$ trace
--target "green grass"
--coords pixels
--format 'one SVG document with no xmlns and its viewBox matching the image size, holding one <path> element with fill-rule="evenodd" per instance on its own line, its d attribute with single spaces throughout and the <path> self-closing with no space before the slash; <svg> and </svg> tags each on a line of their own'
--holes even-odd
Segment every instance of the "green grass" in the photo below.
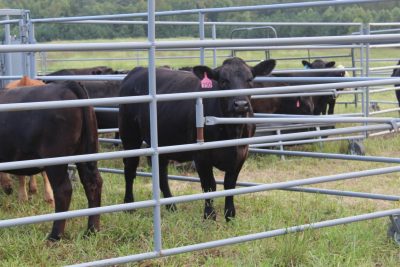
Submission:
<svg viewBox="0 0 400 267">
<path fill-rule="evenodd" d="M 366 221 L 316 230 L 308 230 L 304 232 L 189 253 L 127 265 L 132 266 L 400 266 L 399 246 L 386 236 L 388 218 Z M 237 218 L 229 224 L 224 221 L 223 214 L 224 198 L 216 199 L 215 204 L 218 215 L 216 222 L 202 220 L 203 201 L 178 204 L 178 212 L 170 213 L 162 209 L 162 226 L 163 248 L 171 248 L 287 227 L 399 207 L 398 202 L 392 202 L 279 191 L 270 191 L 235 197 Z M 67 220 L 66 236 L 58 243 L 47 243 L 45 239 L 51 228 L 51 222 L 0 229 L 0 266 L 57 266 L 153 251 L 152 209 L 144 209 L 129 213 L 114 213 L 101 215 L 102 230 L 88 239 L 83 236 L 87 222 L 87 217 Z M 391 166 L 390 164 L 289 157 L 283 161 L 277 156 L 251 155 L 244 165 L 239 181 L 270 183 Z M 326 188 L 399 195 L 400 181 L 397 173 L 335 182 L 314 186 Z M 42 187 L 39 193 L 27 203 L 18 203 L 16 192 L 9 197 L 0 191 L 0 218 L 5 219 L 52 213 L 52 209 L 42 200 Z M 382 137 L 370 138 L 364 141 L 368 155 L 400 157 L 400 140 L 396 133 Z M 124 192 L 124 180 L 122 175 L 103 174 L 104 184 L 102 206 L 122 203 Z M 145 52 L 121 52 L 48 53 L 50 58 L 122 57 L 132 59 L 137 55 L 146 56 Z M 116 62 L 102 61 L 65 64 L 57 63 L 51 64 L 52 69 L 101 65 L 108 65 L 118 69 L 133 68 L 137 63 L 134 58 L 130 61 Z M 347 141 L 329 143 L 289 147 L 294 150 L 346 153 Z M 150 178 L 137 178 L 134 188 L 136 201 L 152 199 Z M 201 192 L 200 184 L 171 181 L 171 187 L 174 195 L 187 195 Z M 81 184 L 75 182 L 71 210 L 85 208 L 87 203 Z M 167 64 L 181 66 L 198 64 L 197 60 L 187 59 L 177 62 L 157 61 L 159 65 Z M 100 166 L 122 168 L 122 160 L 100 161 Z M 272 52 L 272 57 L 304 55 L 301 51 Z M 353 112 L 360 110 L 351 106 L 338 105 L 338 113 Z M 375 99 L 394 100 L 394 92 L 379 94 Z M 171 165 L 169 173 L 197 175 L 187 170 L 181 172 Z M 373 56 L 388 57 L 394 51 L 388 48 Z M 299 67 L 294 60 L 290 65 L 279 61 L 278 68 Z M 179 52 L 159 52 L 167 56 L 175 55 Z M 102 146 L 103 151 L 114 150 L 113 146 Z M 141 170 L 150 171 L 142 161 Z M 347 96 L 340 96 L 340 101 L 353 98 Z M 221 179 L 223 173 L 215 171 L 216 176 Z M 255 57 L 248 52 L 244 56 Z M 393 106 L 381 104 L 381 108 Z M 397 117 L 398 113 L 388 114 Z M 340 54 L 344 51 L 333 51 Z M 138 62 L 145 64 L 146 60 Z"/>
</svg>

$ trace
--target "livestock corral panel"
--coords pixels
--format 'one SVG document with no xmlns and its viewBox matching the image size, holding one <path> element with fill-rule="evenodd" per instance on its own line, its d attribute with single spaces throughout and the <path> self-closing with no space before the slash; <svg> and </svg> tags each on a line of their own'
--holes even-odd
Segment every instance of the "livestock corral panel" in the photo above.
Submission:
<svg viewBox="0 0 400 267">
<path fill-rule="evenodd" d="M 218 24 L 207 20 L 207 14 L 216 13 L 322 6 L 376 2 L 371 0 L 326 1 L 269 5 L 155 12 L 156 1 L 149 0 L 147 13 L 44 19 L 26 19 L 27 25 L 38 23 L 98 23 L 102 20 L 144 17 L 148 26 L 148 41 L 108 43 L 68 43 L 0 46 L 0 53 L 30 53 L 20 62 L 32 62 L 33 53 L 43 53 L 37 65 L 43 66 L 40 73 L 33 75 L 31 67 L 23 68 L 22 74 L 54 84 L 7 90 L 0 94 L 1 129 L 0 170 L 21 175 L 31 175 L 44 169 L 48 174 L 55 198 L 55 215 L 34 207 L 28 213 L 0 219 L 2 242 L 12 243 L 14 238 L 24 240 L 23 232 L 33 230 L 31 224 L 40 223 L 31 236 L 46 234 L 42 222 L 55 221 L 48 242 L 64 238 L 59 244 L 42 249 L 47 259 L 34 259 L 35 264 L 73 264 L 77 266 L 106 266 L 147 260 L 202 250 L 175 262 L 160 262 L 160 264 L 187 265 L 219 264 L 212 258 L 229 259 L 226 264 L 255 265 L 262 263 L 284 265 L 328 263 L 315 249 L 314 261 L 302 260 L 295 251 L 304 247 L 312 250 L 308 237 L 310 230 L 386 217 L 390 218 L 389 235 L 399 242 L 399 210 L 393 203 L 399 200 L 395 174 L 400 171 L 400 167 L 386 165 L 399 163 L 396 138 L 399 122 L 394 109 L 388 117 L 374 116 L 373 103 L 381 107 L 385 102 L 370 98 L 371 91 L 393 90 L 393 84 L 400 84 L 400 78 L 373 74 L 374 50 L 388 43 L 400 43 L 400 34 L 364 34 L 368 25 L 353 23 L 338 25 L 356 27 L 361 31 L 354 35 L 281 38 L 278 31 L 269 38 L 243 38 L 219 39 L 216 30 Z M 89 63 L 69 65 L 59 72 L 50 73 L 51 60 L 45 56 L 63 50 L 72 52 L 89 51 L 99 59 L 106 58 L 103 51 L 134 51 L 129 71 Z M 170 24 L 198 25 L 200 40 L 156 40 L 155 28 L 164 26 L 155 18 L 182 14 L 199 14 L 199 22 L 175 22 Z M 123 146 L 99 146 L 94 128 L 107 120 L 111 120 L 99 133 L 120 133 Z M 342 232 L 345 227 L 321 230 L 310 239 L 325 239 L 345 245 L 348 241 Z M 63 235 L 65 219 L 90 216 L 84 238 L 74 220 L 70 220 L 71 234 Z M 347 154 L 344 140 L 351 140 L 355 154 L 362 154 L 354 141 L 365 140 L 369 156 Z M 166 174 L 180 170 L 178 162 L 194 160 L 195 170 L 185 167 L 190 176 Z M 71 172 L 76 168 L 83 184 L 83 189 L 68 179 L 67 164 Z M 394 146 L 368 137 L 388 131 Z M 181 64 L 164 64 L 186 58 L 196 62 L 184 70 L 175 70 Z M 277 243 L 259 243 L 263 239 L 297 232 L 293 239 L 277 238 Z M 2 195 L 1 209 L 11 210 L 15 207 L 10 196 Z M 248 241 L 254 242 L 243 251 L 222 247 Z M 365 234 L 365 243 L 375 234 L 385 236 L 382 226 Z M 2 250 L 8 263 L 21 252 Z M 360 183 L 353 187 L 356 178 L 377 184 L 375 189 Z M 257 101 L 275 110 L 253 110 Z M 329 101 L 315 112 L 315 103 L 323 97 Z M 333 188 L 304 187 L 329 182 Z M 289 259 L 278 261 L 273 257 L 283 251 Z M 139 160 L 140 156 L 148 157 L 151 167 L 147 167 Z M 60 90 L 67 100 L 49 97 Z M 120 144 L 119 135 L 115 139 L 105 138 L 99 140 Z M 282 161 L 264 154 L 274 154 L 289 157 Z M 132 187 L 136 176 L 151 177 L 135 181 L 135 203 Z M 77 193 L 68 212 L 73 187 Z M 318 158 L 300 161 L 292 156 Z M 113 115 L 101 120 L 100 111 Z M 205 29 L 211 26 L 212 37 L 208 38 Z M 13 146 L 11 140 L 19 135 L 23 136 Z M 174 51 L 163 58 L 159 51 Z M 325 202 L 324 194 L 333 197 L 333 201 Z M 301 145 L 318 142 L 321 147 Z M 99 218 L 102 213 L 102 230 L 93 236 L 100 229 Z M 385 263 L 396 261 L 389 254 Z M 94 95 L 99 88 L 108 93 Z M 171 159 L 175 161 L 175 167 L 167 167 Z M 35 152 L 25 148 L 39 145 Z M 76 59 L 64 58 L 63 65 Z M 38 125 L 49 126 L 48 130 L 38 129 Z M 376 147 L 382 147 L 385 153 L 377 153 Z M 63 86 L 73 89 L 67 92 L 61 91 Z M 328 108 L 336 104 L 336 114 Z M 59 82 L 59 80 L 76 80 L 80 82 Z M 176 53 L 185 49 L 189 55 Z M 305 52 L 288 55 L 293 50 Z M 205 200 L 203 206 L 194 200 Z M 260 256 L 252 260 L 252 252 Z M 377 183 L 376 175 L 384 178 Z M 348 225 L 352 232 L 357 226 Z M 345 207 L 356 207 L 349 212 Z M 305 27 L 317 25 L 304 23 Z M 220 184 L 224 190 L 216 190 Z M 54 250 L 55 257 L 48 252 Z"/>
</svg>

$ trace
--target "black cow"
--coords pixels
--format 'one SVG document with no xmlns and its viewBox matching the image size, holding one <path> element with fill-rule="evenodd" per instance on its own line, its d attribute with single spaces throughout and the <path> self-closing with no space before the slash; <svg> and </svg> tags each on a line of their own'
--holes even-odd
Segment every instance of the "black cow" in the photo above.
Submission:
<svg viewBox="0 0 400 267">
<path fill-rule="evenodd" d="M 314 108 L 314 115 L 326 115 L 326 114 L 330 115 L 334 114 L 334 109 L 336 101 L 335 97 L 331 95 L 327 95 L 323 96 L 313 96 Z M 335 61 L 326 62 L 322 60 L 318 59 L 311 63 L 305 60 L 302 61 L 303 66 L 309 69 L 316 69 L 335 68 Z M 324 77 L 345 77 L 345 71 L 336 72 L 328 71 L 326 72 L 319 72 L 311 75 L 311 76 Z M 337 90 L 342 90 L 341 88 Z"/>
<path fill-rule="evenodd" d="M 252 98 L 251 101 L 252 106 L 255 113 L 268 113 L 283 114 L 306 115 L 313 115 L 314 105 L 312 98 L 308 96 L 300 96 L 298 97 L 291 97 L 279 98 L 281 97 L 273 98 Z M 270 87 L 289 86 L 290 84 L 286 83 L 268 82 L 256 83 L 254 87 Z M 271 77 L 278 77 L 272 74 Z"/>
<path fill-rule="evenodd" d="M 79 107 L 77 108 L 67 108 L 36 110 L 32 111 L 0 112 L 0 158 L 0 162 L 16 161 L 94 153 L 98 153 L 97 127 L 93 107 Z M 12 90 L 4 90 L 0 92 L 0 104 L 9 103 L 20 103 L 44 101 L 84 99 L 88 98 L 87 92 L 77 82 L 64 82 L 62 83 L 54 83 L 41 86 L 17 88 Z M 48 175 L 55 198 L 55 212 L 63 212 L 68 210 L 71 201 L 72 189 L 71 183 L 68 177 L 68 164 L 62 164 L 51 166 L 33 167 L 16 170 L 6 170 L 5 172 L 17 175 L 33 175 L 45 171 Z M 102 179 L 98 171 L 96 162 L 84 162 L 76 164 L 88 201 L 89 207 L 99 207 L 101 200 Z M 65 220 L 58 220 L 53 222 L 53 227 L 48 240 L 58 240 L 64 232 L 65 226 Z M 87 233 L 89 233 L 99 229 L 99 215 L 89 216 Z"/>
<path fill-rule="evenodd" d="M 252 88 L 252 78 L 257 75 L 267 75 L 275 66 L 275 60 L 263 61 L 254 67 L 250 67 L 242 60 L 238 58 L 226 59 L 221 66 L 215 69 L 211 69 L 205 66 L 197 66 L 193 68 L 193 72 L 180 71 L 158 68 L 156 74 L 157 94 L 192 92 L 245 88 Z M 213 173 L 213 166 L 225 172 L 224 183 L 224 189 L 234 189 L 239 173 L 248 153 L 248 145 L 230 147 L 179 153 L 163 154 L 159 155 L 160 189 L 165 197 L 171 197 L 167 176 L 167 167 L 169 159 L 182 162 L 194 160 L 201 181 L 201 185 L 204 192 L 216 191 L 216 185 Z M 158 102 L 158 140 L 159 146 L 165 146 L 192 143 L 196 142 L 195 109 L 195 100 L 179 100 L 181 101 L 163 102 Z M 136 149 L 140 147 L 143 141 L 150 145 L 149 116 L 149 108 L 147 103 L 142 104 L 120 104 L 119 121 L 120 134 L 124 149 Z M 243 96 L 219 98 L 204 99 L 204 116 L 231 117 L 247 117 L 252 116 L 252 108 L 248 97 Z M 251 124 L 244 125 L 227 125 L 205 126 L 205 141 L 213 141 L 254 136 L 255 126 Z M 144 68 L 134 68 L 123 81 L 121 87 L 121 96 L 148 95 L 148 70 Z M 134 202 L 134 197 L 132 191 L 133 181 L 136 175 L 139 158 L 124 158 L 124 167 L 126 186 L 124 202 Z M 232 195 L 225 200 L 225 217 L 227 221 L 235 215 L 235 209 Z M 205 200 L 204 218 L 216 218 L 212 200 Z M 212 80 L 212 88 L 202 88 L 208 86 L 201 86 L 205 81 L 205 75 Z M 168 205 L 168 209 L 173 211 L 177 208 L 173 205 Z"/>
<path fill-rule="evenodd" d="M 400 77 L 400 68 L 396 68 L 398 69 L 393 69 L 393 73 L 392 73 L 391 77 Z M 398 102 L 399 108 L 400 106 L 400 89 L 396 89 L 398 90 L 395 90 L 396 97 Z M 395 84 L 395 87 L 399 87 L 400 85 L 400 84 Z M 398 61 L 397 65 L 400 65 L 400 61 Z"/>
<path fill-rule="evenodd" d="M 47 74 L 47 76 L 54 76 L 73 75 L 99 75 L 114 74 L 118 74 L 118 72 L 117 72 L 111 68 L 106 66 L 95 66 L 97 67 L 80 68 L 64 69 L 60 70 Z"/>
<path fill-rule="evenodd" d="M 87 91 L 90 98 L 99 98 L 118 97 L 120 93 L 120 87 L 121 81 L 81 81 L 80 83 L 84 86 Z M 99 129 L 112 128 L 118 128 L 118 112 L 108 112 L 96 111 L 96 115 L 97 123 Z M 115 138 L 119 138 L 119 134 L 116 134 Z"/>
<path fill-rule="evenodd" d="M 88 93 L 90 98 L 97 98 L 118 97 L 121 83 L 120 81 L 79 81 L 86 89 Z M 104 66 L 98 66 L 96 67 L 85 68 L 75 69 L 65 69 L 61 70 L 48 74 L 48 76 L 78 75 L 96 75 L 119 74 L 127 74 L 127 71 L 118 71 L 108 67 Z M 118 112 L 96 111 L 96 116 L 97 124 L 99 129 L 112 128 L 118 128 Z M 118 139 L 120 134 L 116 133 L 114 138 Z M 53 82 L 52 80 L 47 82 Z"/>
</svg>

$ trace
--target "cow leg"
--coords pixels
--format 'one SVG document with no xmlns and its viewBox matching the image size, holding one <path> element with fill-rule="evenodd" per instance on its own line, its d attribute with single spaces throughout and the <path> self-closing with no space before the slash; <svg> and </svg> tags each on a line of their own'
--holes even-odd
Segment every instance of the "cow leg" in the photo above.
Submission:
<svg viewBox="0 0 400 267">
<path fill-rule="evenodd" d="M 224 190 L 235 189 L 237 181 L 238 176 L 243 165 L 244 161 L 243 159 L 241 162 L 238 162 L 235 170 L 230 170 L 225 172 L 224 183 Z M 225 218 L 228 223 L 232 218 L 234 218 L 236 213 L 235 211 L 234 200 L 233 196 L 227 196 L 225 199 Z"/>
<path fill-rule="evenodd" d="M 196 168 L 199 175 L 203 192 L 212 192 L 216 191 L 216 184 L 215 179 L 213 173 L 212 165 L 209 164 L 203 161 L 195 160 Z M 205 202 L 204 215 L 204 219 L 209 219 L 216 220 L 216 214 L 215 210 L 213 206 L 213 199 L 206 199 Z"/>
<path fill-rule="evenodd" d="M 228 223 L 232 218 L 236 217 L 235 216 L 235 209 L 233 196 L 227 196 L 225 199 L 225 218 Z M 225 173 L 224 182 L 224 188 L 225 190 L 234 189 L 236 185 L 238 174 L 238 172 L 227 172 Z"/>
<path fill-rule="evenodd" d="M 160 157 L 159 162 L 159 171 L 160 189 L 164 198 L 167 198 L 172 197 L 168 181 L 168 163 L 169 163 L 168 159 L 165 159 Z M 175 204 L 167 204 L 166 207 L 168 211 L 176 211 L 177 209 Z"/>
<path fill-rule="evenodd" d="M 321 113 L 322 115 L 326 115 L 327 113 L 328 105 L 328 101 L 324 101 L 322 105 L 321 103 Z"/>
<path fill-rule="evenodd" d="M 42 172 L 44 188 L 44 200 L 48 203 L 53 207 L 54 207 L 54 198 L 53 191 L 52 189 L 48 178 L 46 172 Z"/>
<path fill-rule="evenodd" d="M 60 165 L 56 166 L 49 166 L 44 168 L 48 176 L 51 186 L 53 189 L 55 200 L 55 212 L 61 212 L 68 211 L 71 199 L 72 191 L 72 186 L 70 181 L 68 177 L 67 165 Z M 51 232 L 48 237 L 48 240 L 52 241 L 56 241 L 60 239 L 64 232 L 66 220 L 58 220 L 53 222 L 53 226 Z"/>
<path fill-rule="evenodd" d="M 396 97 L 398 102 L 399 108 L 400 106 L 400 90 L 395 90 Z M 400 85 L 396 85 L 394 86 L 398 86 Z"/>
<path fill-rule="evenodd" d="M 101 203 L 101 196 L 102 184 L 103 182 L 97 167 L 97 162 L 87 162 L 83 163 L 76 163 L 79 175 L 85 191 L 88 202 L 88 208 L 100 207 Z M 90 215 L 88 221 L 87 235 L 100 230 L 100 215 Z"/>
<path fill-rule="evenodd" d="M 18 193 L 18 197 L 19 201 L 24 202 L 28 201 L 28 196 L 26 188 L 26 185 L 25 176 L 17 176 L 19 183 Z"/>
<path fill-rule="evenodd" d="M 329 102 L 328 115 L 333 115 L 334 113 L 334 106 L 335 108 L 336 99 L 332 98 L 332 100 L 331 98 Z"/>
<path fill-rule="evenodd" d="M 131 158 L 124 158 L 123 160 L 124 164 L 125 184 L 125 190 L 124 203 L 129 203 L 134 202 L 133 185 L 134 180 L 136 177 L 136 173 L 137 167 L 139 163 L 139 157 L 135 157 Z"/>
<path fill-rule="evenodd" d="M 120 118 L 119 123 L 119 132 L 123 146 L 124 150 L 137 149 L 141 147 L 143 140 L 140 135 L 140 129 L 136 122 L 125 119 Z M 136 177 L 136 173 L 137 167 L 139 163 L 139 157 L 132 157 L 123 159 L 124 167 L 125 189 L 124 203 L 134 202 L 133 187 L 133 182 Z"/>
<path fill-rule="evenodd" d="M 5 173 L 1 172 L 0 173 L 0 183 L 1 187 L 6 194 L 9 195 L 11 194 L 13 190 L 12 185 L 12 181 L 9 175 Z"/>
<path fill-rule="evenodd" d="M 29 176 L 29 193 L 32 194 L 36 194 L 38 190 L 37 186 L 37 182 L 36 177 L 32 175 L 33 176 Z"/>
</svg>

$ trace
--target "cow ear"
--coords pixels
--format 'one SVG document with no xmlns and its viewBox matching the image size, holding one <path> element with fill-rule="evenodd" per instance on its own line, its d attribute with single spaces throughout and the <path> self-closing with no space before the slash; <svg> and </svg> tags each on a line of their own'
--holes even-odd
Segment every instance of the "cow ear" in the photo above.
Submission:
<svg viewBox="0 0 400 267">
<path fill-rule="evenodd" d="M 335 61 L 329 61 L 331 62 L 327 62 L 325 66 L 327 68 L 333 68 L 335 65 Z"/>
<path fill-rule="evenodd" d="M 305 68 L 310 69 L 311 69 L 311 63 L 305 60 L 303 60 L 302 63 Z"/>
<path fill-rule="evenodd" d="M 218 80 L 218 72 L 206 66 L 200 65 L 201 66 L 197 66 L 193 67 L 193 73 L 201 80 L 203 80 L 205 72 L 207 75 L 207 76 L 209 79 Z"/>
<path fill-rule="evenodd" d="M 274 68 L 276 64 L 276 61 L 272 59 L 270 60 L 266 60 L 261 62 L 255 66 L 251 68 L 253 76 L 264 76 L 270 74 L 271 72 Z"/>
</svg>

